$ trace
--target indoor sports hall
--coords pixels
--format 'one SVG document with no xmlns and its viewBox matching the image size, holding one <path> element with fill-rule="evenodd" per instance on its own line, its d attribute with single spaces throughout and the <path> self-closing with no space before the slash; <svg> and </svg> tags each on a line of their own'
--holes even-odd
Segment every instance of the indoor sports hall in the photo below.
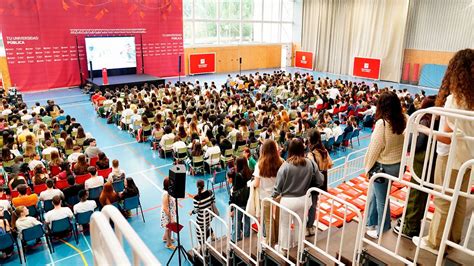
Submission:
<svg viewBox="0 0 474 266">
<path fill-rule="evenodd" d="M 2 99 L 0 119 L 0 265 L 8 265 L 469 265 L 474 259 L 474 63 L 474 1 L 470 0 L 144 0 L 115 1 L 95 0 L 18 0 L 0 2 L 0 87 Z"/>
</svg>

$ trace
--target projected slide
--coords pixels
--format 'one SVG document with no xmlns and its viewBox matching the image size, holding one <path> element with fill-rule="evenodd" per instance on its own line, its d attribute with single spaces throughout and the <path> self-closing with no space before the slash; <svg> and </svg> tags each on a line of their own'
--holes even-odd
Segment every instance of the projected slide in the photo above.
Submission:
<svg viewBox="0 0 474 266">
<path fill-rule="evenodd" d="M 136 67 L 136 62 L 135 37 L 92 37 L 90 38 L 85 38 L 88 67 L 90 71 L 90 63 L 92 60 L 92 70 L 100 70 L 103 68 L 111 69 L 126 68 L 131 68 Z"/>
</svg>

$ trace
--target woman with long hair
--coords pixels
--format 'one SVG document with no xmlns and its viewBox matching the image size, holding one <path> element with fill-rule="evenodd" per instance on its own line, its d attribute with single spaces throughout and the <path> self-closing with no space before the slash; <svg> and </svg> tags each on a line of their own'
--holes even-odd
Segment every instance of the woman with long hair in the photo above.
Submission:
<svg viewBox="0 0 474 266">
<path fill-rule="evenodd" d="M 212 210 L 212 207 L 215 203 L 215 198 L 213 193 L 209 190 L 205 189 L 205 184 L 204 180 L 200 179 L 196 182 L 198 193 L 193 197 L 193 201 L 194 209 L 190 213 L 190 215 L 197 214 L 196 221 L 201 230 L 198 230 L 197 237 L 199 242 L 208 240 L 209 236 L 213 236 L 213 231 L 210 225 L 213 217 L 204 210 L 208 209 Z"/>
<path fill-rule="evenodd" d="M 272 197 L 276 200 L 280 199 L 280 204 L 296 213 L 304 222 L 304 210 L 305 202 L 310 200 L 306 196 L 308 189 L 312 187 L 320 187 L 323 182 L 323 178 L 316 164 L 305 157 L 305 149 L 303 141 L 296 138 L 290 141 L 288 149 L 288 160 L 282 164 L 277 173 L 276 182 L 273 190 Z M 279 235 L 278 244 L 281 252 L 286 253 L 293 247 L 297 246 L 297 236 L 292 236 L 287 232 L 290 227 L 290 217 L 288 213 L 281 212 L 279 220 Z M 299 228 L 293 229 L 297 232 Z"/>
<path fill-rule="evenodd" d="M 58 152 L 54 150 L 52 151 L 51 152 L 51 159 L 48 165 L 50 172 L 50 176 L 54 177 L 54 176 L 58 175 L 61 171 L 60 165 L 61 165 L 63 161 Z"/>
<path fill-rule="evenodd" d="M 78 158 L 77 162 L 74 166 L 73 171 L 74 175 L 83 175 L 88 173 L 87 167 L 89 166 L 86 160 L 86 156 L 82 154 L 78 156 Z"/>
<path fill-rule="evenodd" d="M 252 173 L 248 165 L 247 159 L 242 156 L 236 159 L 234 170 L 235 174 L 235 177 L 229 178 L 230 183 L 232 183 L 231 193 L 230 197 L 229 204 L 234 204 L 241 208 L 245 210 L 249 196 L 249 189 L 247 183 L 252 177 Z M 250 234 L 250 220 L 248 216 L 243 217 L 243 212 L 235 210 L 231 210 L 230 215 L 233 219 L 232 228 L 232 235 L 231 237 L 232 241 L 241 241 L 242 235 L 247 238 Z"/>
<path fill-rule="evenodd" d="M 49 176 L 46 172 L 46 170 L 42 164 L 37 164 L 39 165 L 36 165 L 33 171 L 34 174 L 32 182 L 33 182 L 33 185 L 37 185 L 44 184 L 48 178 Z"/>
<path fill-rule="evenodd" d="M 260 200 L 271 196 L 276 180 L 277 173 L 284 160 L 280 157 L 277 145 L 275 141 L 268 139 L 263 142 L 263 143 L 260 149 L 260 155 L 253 174 L 255 178 L 254 185 L 259 191 Z M 264 229 L 267 244 L 273 246 L 278 238 L 278 226 L 277 221 L 273 221 L 274 222 L 273 226 L 270 226 L 273 219 L 270 215 L 270 205 L 267 203 L 262 206 L 264 210 L 264 215 L 263 219 Z M 272 228 L 272 239 L 270 239 L 270 228 Z"/>
<path fill-rule="evenodd" d="M 392 92 L 383 92 L 378 99 L 376 113 L 375 117 L 376 121 L 369 146 L 364 160 L 365 172 L 369 177 L 378 172 L 383 172 L 393 176 L 398 176 L 400 168 L 404 138 L 404 132 L 407 122 L 407 116 L 403 113 L 400 101 L 397 95 Z M 386 210 L 385 220 L 383 226 L 382 223 L 384 209 L 390 206 L 390 201 L 385 205 L 388 187 L 388 179 L 381 178 L 374 181 L 374 188 L 371 195 L 368 195 L 370 199 L 370 203 L 368 209 L 368 229 L 367 233 L 369 237 L 377 239 L 380 234 L 390 229 L 390 210 Z"/>
<path fill-rule="evenodd" d="M 102 170 L 109 169 L 110 165 L 109 159 L 104 152 L 99 152 L 98 155 L 98 159 L 96 163 L 97 170 Z"/>
<path fill-rule="evenodd" d="M 450 61 L 439 91 L 436 101 L 436 106 L 453 109 L 469 111 L 474 111 L 474 49 L 466 49 L 458 51 Z M 449 187 L 454 188 L 461 165 L 467 161 L 474 158 L 474 142 L 463 139 L 458 139 L 455 151 L 450 154 L 450 149 L 451 137 L 437 136 L 437 156 L 434 177 L 434 183 L 442 187 L 445 180 L 447 164 L 449 156 L 454 156 L 452 168 L 449 181 Z M 435 210 L 430 227 L 428 236 L 422 238 L 421 240 L 417 237 L 413 237 L 413 242 L 417 245 L 421 243 L 420 247 L 428 250 L 437 254 L 445 226 L 450 206 L 450 202 L 435 196 L 434 200 Z M 449 229 L 449 240 L 460 244 L 466 213 L 466 197 L 460 196 L 457 202 L 451 226 Z M 457 134 L 462 135 L 473 136 L 474 128 L 474 122 L 463 120 L 457 120 Z M 453 132 L 455 121 L 451 118 L 441 116 L 439 128 L 443 132 L 448 133 Z M 468 169 L 463 176 L 460 190 L 468 193 L 470 176 L 472 170 Z"/>
<path fill-rule="evenodd" d="M 134 181 L 132 177 L 126 177 L 124 181 L 124 190 L 119 194 L 121 199 L 123 200 L 124 199 L 132 197 L 139 195 L 139 190 Z"/>
<path fill-rule="evenodd" d="M 171 235 L 171 230 L 167 226 L 167 225 L 176 221 L 176 205 L 175 198 L 169 195 L 169 177 L 165 177 L 163 181 L 163 191 L 162 197 L 161 224 L 160 222 L 162 228 L 166 230 L 163 236 L 163 241 L 166 242 L 166 248 L 173 250 L 176 248 L 173 244 L 174 240 Z"/>
<path fill-rule="evenodd" d="M 111 182 L 106 182 L 100 195 L 99 200 L 101 206 L 104 206 L 112 204 L 120 200 L 120 198 L 118 194 L 115 191 Z"/>
<path fill-rule="evenodd" d="M 308 134 L 309 150 L 307 157 L 317 164 L 324 178 L 322 187 L 321 188 L 322 190 L 327 191 L 328 181 L 328 170 L 333 167 L 333 163 L 329 153 L 323 144 L 321 138 L 320 132 L 316 129 L 311 129 Z M 317 199 L 317 195 L 314 195 L 312 205 L 309 211 L 309 216 L 306 227 L 307 229 L 307 236 L 313 236 L 315 228 L 313 227 L 316 212 L 315 211 Z"/>
</svg>

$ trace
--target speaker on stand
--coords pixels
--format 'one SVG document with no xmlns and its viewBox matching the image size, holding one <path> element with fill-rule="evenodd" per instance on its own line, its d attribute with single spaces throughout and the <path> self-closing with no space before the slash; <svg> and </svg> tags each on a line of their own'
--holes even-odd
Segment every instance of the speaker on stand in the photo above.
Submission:
<svg viewBox="0 0 474 266">
<path fill-rule="evenodd" d="M 174 250 L 167 263 L 168 266 L 176 252 L 178 257 L 179 265 L 181 266 L 181 256 L 182 254 L 187 262 L 187 254 L 185 248 L 181 245 L 180 238 L 180 231 L 182 227 L 179 223 L 178 198 L 185 198 L 186 174 L 186 169 L 185 165 L 181 164 L 177 164 L 172 167 L 169 171 L 169 186 L 168 191 L 169 195 L 175 198 L 176 214 L 176 226 L 173 226 L 174 230 L 169 227 L 173 232 L 177 234 L 177 240 L 178 244 L 175 250 Z"/>
</svg>

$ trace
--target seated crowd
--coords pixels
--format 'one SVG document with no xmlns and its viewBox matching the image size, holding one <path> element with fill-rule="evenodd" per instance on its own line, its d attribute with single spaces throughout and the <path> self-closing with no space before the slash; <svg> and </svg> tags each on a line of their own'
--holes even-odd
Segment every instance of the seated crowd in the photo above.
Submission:
<svg viewBox="0 0 474 266">
<path fill-rule="evenodd" d="M 400 167 L 401 155 L 407 116 L 419 109 L 433 106 L 435 98 L 426 96 L 423 91 L 413 96 L 405 89 L 396 91 L 392 88 L 379 89 L 376 83 L 370 85 L 348 81 L 325 79 L 314 79 L 312 75 L 277 71 L 271 74 L 257 73 L 233 78 L 229 75 L 226 83 L 218 88 L 215 83 L 185 82 L 160 86 L 125 87 L 92 92 L 91 99 L 99 115 L 107 119 L 108 123 L 116 123 L 120 129 L 127 129 L 140 141 L 151 140 L 152 149 L 158 149 L 163 157 L 172 152 L 175 161 L 188 163 L 192 175 L 199 169 L 227 168 L 228 181 L 231 185 L 229 201 L 244 209 L 257 203 L 248 204 L 249 198 L 247 182 L 251 180 L 254 187 L 259 190 L 260 200 L 266 197 L 280 198 L 282 204 L 302 216 L 307 215 L 306 235 L 314 234 L 315 199 L 308 214 L 303 214 L 305 193 L 310 187 L 315 186 L 327 190 L 327 172 L 332 166 L 330 152 L 349 145 L 362 127 L 372 128 L 374 132 L 366 157 L 365 173 L 374 173 L 382 163 L 387 173 L 395 174 Z M 202 188 L 202 181 L 198 181 L 199 192 L 194 198 L 198 222 L 202 232 L 210 226 L 202 221 L 210 221 L 198 207 L 212 208 L 213 195 Z M 370 224 L 368 234 L 374 238 L 390 228 L 390 224 L 381 226 L 381 207 L 379 203 L 369 206 Z M 284 232 L 276 230 L 266 242 L 278 245 L 284 251 L 292 247 L 295 241 Z M 241 217 L 234 216 L 232 241 L 248 235 L 248 222 L 243 222 Z M 281 218 L 277 222 L 269 216 L 269 206 L 261 206 L 265 211 L 264 224 L 278 222 L 283 224 L 272 227 L 284 230 L 288 227 L 288 218 Z M 320 176 L 311 175 L 311 165 L 316 165 Z M 422 210 L 423 201 L 417 203 L 413 213 Z M 380 198 L 381 193 L 375 193 L 376 202 L 385 202 Z M 270 235 L 270 227 L 266 225 L 264 235 Z M 408 221 L 416 226 L 420 221 Z M 172 247 L 171 242 L 167 238 L 167 246 Z M 197 167 L 199 161 L 206 167 Z M 207 239 L 212 232 L 203 237 Z M 388 142 L 383 139 L 388 136 Z"/>
<path fill-rule="evenodd" d="M 0 166 L 0 234 L 5 233 L 21 236 L 22 231 L 39 224 L 47 224 L 46 231 L 51 227 L 52 222 L 66 218 L 71 219 L 79 213 L 93 212 L 96 208 L 111 204 L 120 207 L 120 202 L 127 198 L 137 196 L 138 190 L 132 178 L 125 178 L 125 172 L 120 168 L 118 159 L 110 162 L 106 154 L 97 147 L 96 140 L 72 117 L 66 115 L 60 107 L 50 100 L 45 108 L 37 103 L 30 109 L 24 102 L 8 103 L 5 99 L 0 107 L 1 112 L 0 121 L 1 132 L 0 137 L 1 150 Z M 3 256 L 11 255 L 12 249 L 3 251 Z M 124 211 L 124 215 L 129 214 Z"/>
<path fill-rule="evenodd" d="M 375 83 L 371 86 L 346 80 L 316 79 L 309 74 L 289 73 L 278 71 L 271 74 L 258 73 L 227 78 L 227 82 L 218 88 L 214 82 L 202 84 L 198 81 L 194 82 L 169 83 L 158 87 L 146 84 L 140 88 L 128 86 L 92 92 L 91 99 L 99 115 L 107 119 L 107 123 L 116 123 L 120 129 L 128 129 L 138 141 L 151 140 L 152 149 L 159 149 L 161 155 L 165 157 L 172 152 L 178 154 L 187 150 L 192 165 L 192 158 L 200 160 L 202 156 L 207 167 L 219 163 L 218 154 L 223 156 L 232 152 L 241 153 L 247 146 L 255 156 L 259 146 L 266 139 L 275 140 L 280 147 L 280 155 L 286 159 L 289 141 L 294 137 L 305 137 L 309 129 L 316 127 L 321 133 L 324 146 L 330 151 L 342 146 L 349 146 L 353 137 L 358 137 L 360 127 L 373 127 L 377 100 L 381 91 Z M 424 95 L 417 95 L 413 99 L 405 90 L 398 93 L 405 111 L 412 110 L 417 106 Z"/>
</svg>

